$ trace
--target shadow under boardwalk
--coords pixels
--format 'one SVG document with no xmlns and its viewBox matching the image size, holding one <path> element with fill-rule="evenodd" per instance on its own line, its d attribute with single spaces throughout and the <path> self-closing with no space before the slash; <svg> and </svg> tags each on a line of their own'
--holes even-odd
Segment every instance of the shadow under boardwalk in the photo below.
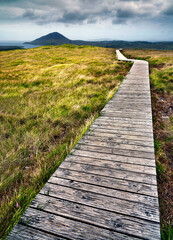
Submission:
<svg viewBox="0 0 173 240">
<path fill-rule="evenodd" d="M 132 239 L 160 239 L 160 223 L 156 176 L 155 158 L 154 153 L 152 119 L 148 63 L 144 61 L 135 61 L 129 73 L 121 85 L 118 91 L 105 107 L 102 111 L 101 116 L 97 118 L 79 142 L 36 197 L 21 218 L 19 223 L 16 225 L 7 239 L 90 239 L 94 240 L 105 239 L 125 240 Z M 119 51 L 118 51 L 119 58 L 123 57 Z M 121 60 L 129 60 L 125 58 Z"/>
</svg>

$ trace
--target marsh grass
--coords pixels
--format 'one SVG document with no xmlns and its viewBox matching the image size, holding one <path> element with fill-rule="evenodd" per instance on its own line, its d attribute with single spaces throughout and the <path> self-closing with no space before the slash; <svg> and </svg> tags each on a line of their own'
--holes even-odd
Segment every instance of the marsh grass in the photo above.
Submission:
<svg viewBox="0 0 173 240">
<path fill-rule="evenodd" d="M 33 49 L 0 52 L 0 129 L 0 233 L 0 238 L 6 235 L 11 229 L 28 205 L 66 156 L 94 119 L 98 116 L 100 111 L 113 95 L 130 68 L 131 64 L 116 61 L 115 50 L 95 47 L 83 46 L 64 45 L 62 46 L 46 46 Z"/>
<path fill-rule="evenodd" d="M 161 218 L 161 235 L 163 240 L 173 240 L 173 51 L 138 50 L 124 50 L 124 54 L 128 57 L 135 58 L 139 57 L 148 61 L 150 65 L 150 80 L 151 88 L 152 104 L 154 129 L 155 147 L 156 160 L 157 174 L 158 183 L 159 199 Z"/>
</svg>

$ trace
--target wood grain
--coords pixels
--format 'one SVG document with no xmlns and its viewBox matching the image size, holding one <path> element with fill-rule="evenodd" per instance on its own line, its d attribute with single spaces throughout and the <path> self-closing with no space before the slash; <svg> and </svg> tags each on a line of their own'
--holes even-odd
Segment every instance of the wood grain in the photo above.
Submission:
<svg viewBox="0 0 173 240">
<path fill-rule="evenodd" d="M 84 190 L 76 189 L 69 187 L 47 183 L 46 183 L 42 190 L 40 192 L 41 194 L 71 201 L 87 205 L 88 206 L 95 207 L 97 208 L 115 212 L 130 216 L 136 217 L 142 219 L 153 221 L 159 223 L 160 219 L 159 220 L 158 207 L 155 205 L 154 207 L 148 205 L 144 203 L 140 204 L 142 203 L 133 202 L 126 200 L 114 198 L 96 193 L 91 192 Z"/>
<path fill-rule="evenodd" d="M 126 216 L 119 214 L 87 206 L 82 204 L 69 201 L 50 197 L 44 195 L 38 194 L 37 196 L 31 204 L 31 208 L 41 209 L 44 211 L 55 214 L 59 214 L 61 216 L 65 216 L 69 218 L 74 220 L 83 221 L 92 225 L 95 225 L 122 233 L 127 233 L 133 235 L 137 237 L 142 237 L 144 232 L 146 232 L 146 237 L 150 237 L 152 230 L 153 239 L 157 239 L 159 235 L 159 231 L 158 224 L 152 222 L 134 218 L 132 217 Z"/>
<path fill-rule="evenodd" d="M 114 177 L 104 176 L 105 175 L 91 173 L 68 169 L 62 168 L 60 168 L 56 170 L 56 171 L 53 175 L 53 176 L 58 177 L 65 179 L 71 180 L 72 182 L 75 181 L 87 183 L 99 186 L 106 187 L 110 188 L 111 189 L 119 190 L 127 192 L 130 192 L 143 195 L 155 197 L 158 197 L 157 191 L 157 187 L 158 186 L 149 184 L 136 182 L 136 180 L 132 181 L 125 179 L 118 179 Z"/>
<path fill-rule="evenodd" d="M 43 230 L 47 232 L 52 233 L 56 236 L 62 236 L 67 239 L 85 239 L 96 240 L 96 239 L 100 240 L 107 239 L 122 240 L 126 239 L 129 240 L 138 239 L 135 237 L 126 235 L 113 231 L 105 229 L 101 229 L 101 228 L 84 223 L 85 222 L 76 221 L 63 217 L 50 213 L 42 211 L 38 209 L 28 208 L 24 214 L 21 219 L 22 222 L 25 222 L 25 225 L 34 227 L 40 230 L 45 229 Z"/>
</svg>

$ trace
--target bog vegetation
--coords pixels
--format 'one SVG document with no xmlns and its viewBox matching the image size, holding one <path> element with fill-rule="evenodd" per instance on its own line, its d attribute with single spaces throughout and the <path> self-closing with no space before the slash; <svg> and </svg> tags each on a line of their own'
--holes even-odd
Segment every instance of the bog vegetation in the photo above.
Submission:
<svg viewBox="0 0 173 240">
<path fill-rule="evenodd" d="M 118 62 L 116 59 L 115 50 L 95 47 L 66 45 L 61 46 L 48 46 L 31 49 L 0 52 L 0 158 L 0 239 L 7 234 L 24 210 L 29 204 L 39 190 L 67 155 L 77 140 L 96 117 L 104 106 L 112 96 L 129 70 L 131 63 Z"/>
<path fill-rule="evenodd" d="M 158 185 L 159 195 L 159 199 L 161 214 L 162 240 L 173 240 L 173 51 L 169 51 L 129 50 L 124 51 L 125 56 L 133 58 L 144 59 L 150 62 L 150 77 L 152 98 L 152 102 L 154 130 L 155 148 L 157 169 Z"/>
</svg>

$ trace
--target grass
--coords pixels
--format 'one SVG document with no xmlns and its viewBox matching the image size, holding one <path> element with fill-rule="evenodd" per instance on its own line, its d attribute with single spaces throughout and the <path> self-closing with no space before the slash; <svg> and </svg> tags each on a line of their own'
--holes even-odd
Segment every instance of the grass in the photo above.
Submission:
<svg viewBox="0 0 173 240">
<path fill-rule="evenodd" d="M 127 57 L 144 59 L 150 62 L 150 78 L 151 88 L 152 104 L 153 116 L 154 130 L 155 148 L 156 158 L 157 174 L 158 184 L 159 200 L 161 215 L 161 234 L 163 240 L 173 240 L 173 170 L 173 107 L 172 102 L 173 104 L 173 51 L 136 50 L 124 50 L 124 53 Z"/>
<path fill-rule="evenodd" d="M 108 49 L 96 47 L 64 45 L 62 46 L 48 46 L 31 49 L 0 52 L 0 129 L 0 239 L 7 235 L 26 208 L 51 175 L 63 160 L 94 119 L 98 116 L 100 111 L 113 95 L 130 68 L 131 64 L 117 61 L 114 49 Z"/>
</svg>

